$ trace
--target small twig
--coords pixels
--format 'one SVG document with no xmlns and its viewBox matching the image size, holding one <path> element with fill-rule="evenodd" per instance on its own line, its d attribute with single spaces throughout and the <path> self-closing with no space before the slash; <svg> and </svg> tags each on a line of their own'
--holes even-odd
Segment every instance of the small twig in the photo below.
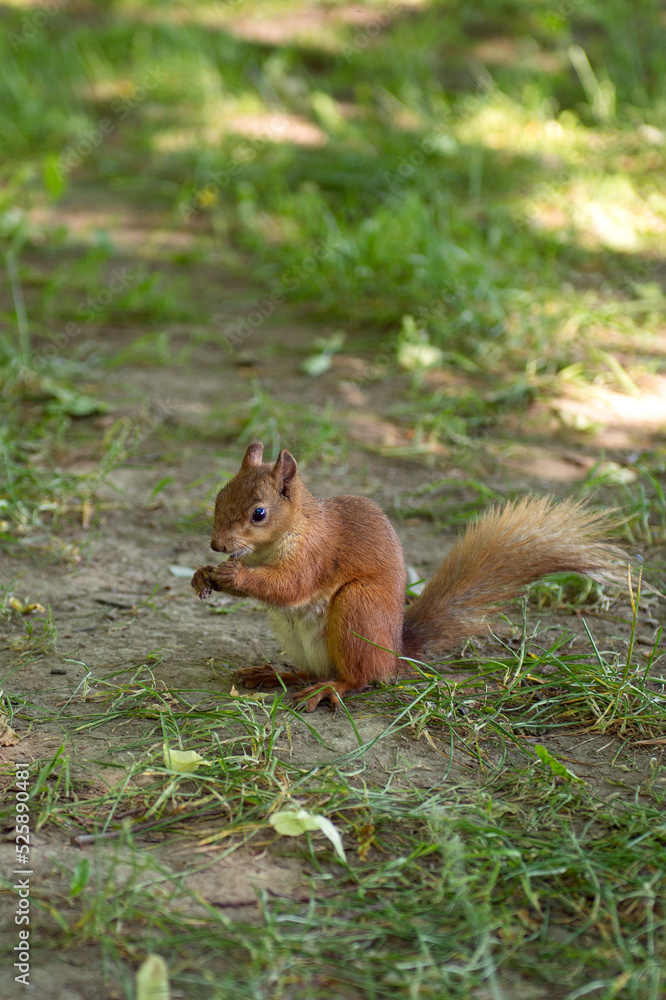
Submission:
<svg viewBox="0 0 666 1000">
<path fill-rule="evenodd" d="M 103 605 L 107 605 L 115 608 L 124 609 L 131 609 L 137 606 L 135 604 L 119 601 L 114 599 L 98 598 L 94 598 L 95 602 Z"/>
<path fill-rule="evenodd" d="M 145 832 L 162 827 L 169 824 L 162 821 L 152 822 L 139 823 L 128 828 L 121 828 L 113 831 L 109 831 L 93 834 L 84 834 L 72 837 L 71 842 L 76 846 L 80 847 L 95 843 L 102 840 L 110 840 L 117 839 L 126 832 L 133 834 Z"/>
</svg>

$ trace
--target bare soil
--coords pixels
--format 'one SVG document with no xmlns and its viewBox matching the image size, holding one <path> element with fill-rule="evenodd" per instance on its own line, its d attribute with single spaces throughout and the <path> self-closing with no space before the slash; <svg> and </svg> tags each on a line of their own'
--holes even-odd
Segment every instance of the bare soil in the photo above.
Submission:
<svg viewBox="0 0 666 1000">
<path fill-rule="evenodd" d="M 417 515 L 394 517 L 397 506 L 409 505 L 408 493 L 448 476 L 452 497 L 473 501 L 474 494 L 465 484 L 470 471 L 493 489 L 566 492 L 597 458 L 600 444 L 558 437 L 527 414 L 519 447 L 501 428 L 481 441 L 463 469 L 445 452 L 410 458 L 387 455 L 387 448 L 410 444 L 404 428 L 387 413 L 409 390 L 408 376 L 391 374 L 377 381 L 368 376 L 374 352 L 349 345 L 330 371 L 315 380 L 302 375 L 300 365 L 315 337 L 333 333 L 334 327 L 313 326 L 295 309 L 285 306 L 261 325 L 239 352 L 208 341 L 197 346 L 189 362 L 177 368 L 128 365 L 108 373 L 97 391 L 112 402 L 112 418 L 126 416 L 145 429 L 141 444 L 96 493 L 94 516 L 88 529 L 72 517 L 59 534 L 69 548 L 63 560 L 48 552 L 46 538 L 26 546 L 23 557 L 2 555 L 0 582 L 18 596 L 51 608 L 58 639 L 41 655 L 20 657 L 26 626 L 19 614 L 2 620 L 1 647 L 5 692 L 26 697 L 37 707 L 57 708 L 73 697 L 85 712 L 80 686 L 88 675 L 87 700 L 94 699 L 98 679 L 122 667 L 149 663 L 166 690 L 177 689 L 195 704 L 229 697 L 233 670 L 258 663 L 282 664 L 264 614 L 249 601 L 230 614 L 219 614 L 227 599 L 217 596 L 205 604 L 195 598 L 187 577 L 174 576 L 170 566 L 195 568 L 210 561 L 206 502 L 224 474 L 233 472 L 242 450 L 231 440 L 217 440 L 210 434 L 209 411 L 246 400 L 256 379 L 276 399 L 318 408 L 329 403 L 350 441 L 342 465 L 311 461 L 303 476 L 316 494 L 359 493 L 375 499 L 392 517 L 410 563 L 422 577 L 432 573 L 458 530 Z M 298 899 L 304 879 L 298 865 L 288 858 L 241 849 L 221 860 L 216 849 L 200 850 L 192 864 L 192 844 L 157 843 L 138 834 L 136 843 L 170 871 L 184 873 L 186 888 L 231 913 L 242 907 L 244 920 L 256 917 L 256 886 Z M 650 771 L 650 758 L 661 757 L 663 746 L 635 746 L 612 735 L 571 733 L 547 738 L 548 748 L 603 796 L 620 795 L 629 801 Z M 122 762 L 130 733 L 109 723 L 89 733 L 66 731 L 54 724 L 20 719 L 14 724 L 20 741 L 0 749 L 0 761 L 48 759 L 62 744 L 91 781 L 106 787 L 118 781 L 119 770 L 108 766 Z M 381 784 L 399 763 L 401 781 L 431 788 L 480 780 L 475 766 L 462 753 L 450 762 L 428 743 L 399 733 L 383 740 L 367 754 L 367 780 Z M 38 832 L 33 850 L 35 879 L 55 897 L 65 892 L 73 867 L 86 855 L 94 866 L 113 865 L 119 886 L 127 875 L 118 847 L 74 846 L 67 830 L 48 828 Z M 119 986 L 104 984 L 84 949 L 49 957 L 36 966 L 30 995 L 68 1000 L 119 997 Z M 315 766 L 355 749 L 358 741 L 346 716 L 321 707 L 306 722 L 316 727 L 322 742 L 317 741 L 304 721 L 290 719 L 291 737 L 277 749 L 287 758 Z M 221 285 L 203 265 L 183 265 L 180 270 L 224 316 L 241 315 L 254 298 L 252 289 Z M 631 615 L 628 602 L 620 599 L 606 611 L 593 610 L 586 619 L 603 648 L 626 648 Z M 380 692 L 349 699 L 349 708 L 364 740 L 384 730 L 390 718 Z M 62 465 L 74 472 L 93 467 L 110 418 L 97 418 L 95 439 L 83 434 L 81 447 L 62 454 Z M 140 327 L 99 329 L 95 335 L 104 353 L 112 354 L 147 330 Z M 584 638 L 580 617 L 550 611 L 529 616 L 555 635 L 566 629 Z M 640 651 L 651 648 L 662 609 L 650 600 L 640 614 L 637 639 Z M 14 895 L 2 899 L 3 938 L 14 940 Z M 545 996 L 529 984 L 507 981 L 512 998 Z M 10 842 L 0 845 L 0 870 L 11 869 Z M 176 348 L 187 327 L 169 324 Z M 49 917 L 37 915 L 37 934 L 48 931 Z M 487 653 L 502 654 L 500 644 L 487 643 Z M 645 553 L 646 560 L 664 558 L 664 553 Z M 152 491 L 168 476 L 169 483 L 155 495 Z M 606 456 L 625 459 L 627 451 Z"/>
</svg>

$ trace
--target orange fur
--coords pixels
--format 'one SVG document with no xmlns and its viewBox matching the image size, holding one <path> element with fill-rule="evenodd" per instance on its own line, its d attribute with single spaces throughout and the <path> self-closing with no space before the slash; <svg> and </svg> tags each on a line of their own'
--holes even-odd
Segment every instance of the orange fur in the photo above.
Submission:
<svg viewBox="0 0 666 1000">
<path fill-rule="evenodd" d="M 591 510 L 582 503 L 571 500 L 556 503 L 552 499 L 531 497 L 509 503 L 503 508 L 493 508 L 467 527 L 417 601 L 408 608 L 405 617 L 404 654 L 418 657 L 454 649 L 465 639 L 488 631 L 487 618 L 498 604 L 518 596 L 526 585 L 551 573 L 571 571 L 602 580 L 618 582 L 614 569 L 621 553 L 601 540 L 609 526 L 609 515 Z"/>
<path fill-rule="evenodd" d="M 349 496 L 315 499 L 300 479 L 294 458 L 284 450 L 274 464 L 262 463 L 262 447 L 257 441 L 248 447 L 240 471 L 217 495 L 211 548 L 231 556 L 228 562 L 198 570 L 191 583 L 201 598 L 214 589 L 237 595 L 254 597 L 267 605 L 275 633 L 298 672 L 282 676 L 287 683 L 298 682 L 301 675 L 319 682 L 297 693 L 296 700 L 311 711 L 325 697 L 334 708 L 341 695 L 393 677 L 406 669 L 399 656 L 418 658 L 455 648 L 466 638 L 488 630 L 487 617 L 498 603 L 514 597 L 530 582 L 555 571 L 569 570 L 593 576 L 610 577 L 618 553 L 601 541 L 608 519 L 576 502 L 528 498 L 488 512 L 467 528 L 417 601 L 404 613 L 405 567 L 400 541 L 383 511 L 366 498 Z M 275 686 L 277 679 L 262 667 L 239 672 L 239 680 Z"/>
</svg>

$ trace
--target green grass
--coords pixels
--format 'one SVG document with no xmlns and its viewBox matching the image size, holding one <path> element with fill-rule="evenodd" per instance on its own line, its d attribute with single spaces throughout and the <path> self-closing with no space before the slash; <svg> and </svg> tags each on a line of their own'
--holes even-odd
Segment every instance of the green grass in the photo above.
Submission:
<svg viewBox="0 0 666 1000">
<path fill-rule="evenodd" d="M 325 462 L 338 460 L 346 454 L 347 436 L 329 405 L 323 408 L 279 401 L 263 390 L 257 381 L 252 395 L 245 403 L 224 409 L 210 416 L 209 432 L 219 439 L 220 435 L 225 436 L 243 446 L 259 438 L 263 438 L 266 448 L 266 460 L 275 460 L 282 448 L 289 447 L 304 464 L 313 458 Z"/>
<path fill-rule="evenodd" d="M 188 5 L 189 17 L 176 30 L 171 18 L 178 4 L 138 16 L 141 5 L 91 6 L 85 19 L 62 7 L 41 29 L 27 30 L 32 15 L 6 11 L 0 133 L 6 152 L 4 201 L 8 217 L 97 184 L 141 209 L 171 211 L 176 225 L 213 237 L 217 257 L 240 276 L 248 273 L 280 302 L 295 300 L 314 316 L 373 333 L 376 343 L 396 349 L 408 315 L 462 382 L 454 396 L 441 390 L 403 405 L 399 416 L 415 430 L 415 442 L 459 442 L 480 436 L 536 398 L 548 398 L 572 382 L 628 387 L 661 365 L 648 346 L 664 321 L 664 300 L 656 284 L 666 191 L 659 135 L 666 99 L 665 30 L 656 0 L 641 2 L 640 17 L 625 0 L 548 9 L 517 0 L 505 6 L 428 3 L 355 27 L 343 23 L 313 28 L 273 47 L 236 34 L 236 20 L 259 11 L 255 3 L 216 7 L 213 31 L 207 4 Z M 187 319 L 206 324 L 206 312 L 181 280 L 145 263 L 117 264 L 126 286 L 104 298 L 113 272 L 113 237 L 101 223 L 96 246 L 62 268 L 51 264 L 32 316 L 41 334 L 59 325 L 142 319 L 159 324 Z M 301 145 L 298 132 L 260 131 L 267 115 L 278 113 L 319 129 L 320 146 Z M 641 352 L 628 373 L 598 350 L 600 327 L 624 350 Z M 166 359 L 169 330 L 157 329 L 155 346 L 142 341 L 146 361 Z M 281 4 L 263 3 L 260 12 L 279 21 Z"/>
<path fill-rule="evenodd" d="M 97 676 L 93 692 L 85 683 L 57 712 L 16 700 L 9 721 L 53 723 L 63 732 L 63 745 L 53 758 L 33 767 L 31 809 L 36 829 L 61 829 L 72 836 L 101 835 L 92 868 L 66 870 L 67 888 L 34 898 L 50 931 L 39 949 L 101 942 L 102 953 L 133 996 L 126 968 L 151 950 L 169 957 L 173 988 L 192 996 L 227 998 L 243 992 L 260 997 L 433 996 L 469 997 L 482 983 L 491 996 L 509 996 L 498 984 L 510 973 L 541 984 L 561 982 L 569 998 L 586 994 L 657 1000 L 664 985 L 663 920 L 664 887 L 663 789 L 657 768 L 645 778 L 633 801 L 603 796 L 542 745 L 553 733 L 614 733 L 624 742 L 662 734 L 666 711 L 662 677 L 630 658 L 623 664 L 599 650 L 595 641 L 570 653 L 565 636 L 548 646 L 544 636 L 526 634 L 522 647 L 503 661 L 456 663 L 468 676 L 454 684 L 436 675 L 354 699 L 353 716 L 378 707 L 390 722 L 370 739 L 361 737 L 351 715 L 347 725 L 357 733 L 357 748 L 310 767 L 292 762 L 289 749 L 304 724 L 326 750 L 315 719 L 298 718 L 281 698 L 230 697 L 165 688 L 154 676 L 155 661 Z M 301 900 L 258 892 L 260 920 L 245 922 L 242 912 L 211 907 L 135 838 L 186 837 L 230 854 L 241 846 L 299 860 L 306 879 Z M 420 789 L 399 772 L 383 787 L 366 780 L 366 752 L 401 734 L 430 748 L 440 774 L 429 789 Z M 337 862 L 328 841 L 314 835 L 278 840 L 268 821 L 270 814 L 291 804 L 328 816 L 343 834 L 348 862 Z M 71 755 L 68 737 L 120 727 L 132 729 L 105 762 L 109 791 L 89 785 L 98 763 Z M 174 748 L 194 749 L 212 764 L 186 776 L 164 768 L 162 741 Z M 467 762 L 469 779 L 452 781 L 448 776 L 453 760 Z"/>
<path fill-rule="evenodd" d="M 8 275 L 0 290 L 0 387 L 7 405 L 0 435 L 0 545 L 74 562 L 81 557 L 81 523 L 95 518 L 97 488 L 146 436 L 141 421 L 121 417 L 102 428 L 93 422 L 116 406 L 103 377 L 123 378 L 130 367 L 195 365 L 197 346 L 253 347 L 229 333 L 262 305 L 346 335 L 345 348 L 374 358 L 367 382 L 407 372 L 385 415 L 414 432 L 404 457 L 452 455 L 464 478 L 451 475 L 444 457 L 433 483 L 397 494 L 393 513 L 450 527 L 501 497 L 478 456 L 493 433 L 554 432 L 531 408 L 553 405 L 561 443 L 593 441 L 594 426 L 570 423 L 553 401 L 572 390 L 610 389 L 632 397 L 663 371 L 666 78 L 666 27 L 658 0 L 569 3 L 423 1 L 385 18 L 382 4 L 360 3 L 368 24 L 325 20 L 344 5 L 246 1 L 238 3 L 63 3 L 40 24 L 38 7 L 4 5 L 0 38 L 0 243 Z M 2 600 L 11 638 L 1 717 L 62 738 L 63 749 L 31 768 L 34 828 L 54 838 L 99 836 L 91 862 L 66 869 L 64 887 L 48 894 L 36 884 L 32 900 L 43 922 L 36 954 L 88 945 L 134 998 L 133 970 L 151 949 L 168 958 L 174 997 L 345 998 L 510 998 L 520 977 L 546 993 L 556 982 L 568 1000 L 659 1000 L 665 988 L 663 776 L 655 761 L 636 785 L 624 780 L 637 752 L 658 751 L 664 730 L 663 636 L 656 626 L 650 647 L 637 645 L 633 619 L 608 640 L 595 626 L 610 596 L 567 575 L 532 588 L 530 614 L 567 611 L 584 616 L 589 632 L 575 643 L 564 629 L 529 631 L 489 659 L 468 650 L 447 672 L 354 698 L 341 720 L 356 748 L 338 754 L 312 718 L 297 717 L 283 701 L 164 688 L 154 673 L 160 656 L 101 677 L 91 670 L 57 708 L 11 694 L 13 672 L 58 650 L 51 613 L 26 618 Z M 344 460 L 348 446 L 343 419 L 332 407 L 286 399 L 255 382 L 238 405 L 222 401 L 194 426 L 150 427 L 166 439 L 218 441 L 230 452 L 261 436 L 272 459 L 284 445 L 305 462 Z M 258 891 L 259 915 L 214 906 L 193 893 L 148 847 L 178 838 L 203 841 L 230 855 L 242 847 L 296 860 L 305 877 L 302 897 L 289 899 Z M 666 536 L 663 446 L 601 458 L 581 485 L 582 492 L 617 497 L 631 549 L 662 545 Z M 289 802 L 328 816 L 342 832 L 349 862 L 342 866 L 324 837 L 277 838 L 268 817 Z M 562 732 L 617 741 L 605 788 L 548 746 Z M 175 775 L 163 766 L 163 741 L 213 761 L 194 776 Z M 402 755 L 405 746 L 425 749 L 434 787 L 420 788 Z M 97 733 L 111 749 L 103 760 L 80 759 L 76 740 Z M 394 753 L 390 777 L 379 783 L 369 765 L 374 747 Z M 286 31 L 272 42 L 245 30 L 257 13 Z M 306 728 L 314 750 L 311 766 L 289 756 Z M 63 460 L 81 446 L 93 471 L 76 475 Z M 643 593 L 640 614 L 657 615 L 653 595 Z M 367 717 L 386 723 L 364 736 Z M 227 287 L 252 288 L 231 301 Z"/>
<path fill-rule="evenodd" d="M 27 335 L 22 342 L 12 335 L 0 335 L 0 385 L 6 405 L 6 417 L 0 429 L 0 467 L 2 471 L 0 490 L 0 545 L 13 551 L 26 546 L 35 548 L 56 558 L 79 559 L 79 546 L 66 540 L 66 528 L 76 521 L 85 523 L 90 520 L 95 492 L 111 470 L 126 458 L 137 436 L 137 426 L 122 420 L 113 421 L 101 437 L 79 429 L 78 422 L 107 411 L 107 404 L 92 394 L 98 374 L 90 364 L 53 359 L 34 350 Z M 96 460 L 91 470 L 83 474 L 74 474 L 60 467 L 58 456 L 82 438 Z"/>
<path fill-rule="evenodd" d="M 664 212 L 663 174 L 658 142 L 636 124 L 660 127 L 666 92 L 666 66 L 660 54 L 664 32 L 657 2 L 641 3 L 640 18 L 626 2 L 577 6 L 567 16 L 518 1 L 502 8 L 434 3 L 393 16 L 379 35 L 343 27 L 315 32 L 308 47 L 295 40 L 272 49 L 230 34 L 236 8 L 218 11 L 220 31 L 206 28 L 206 5 L 194 4 L 189 23 L 175 30 L 165 12 L 136 27 L 133 7 L 91 8 L 89 20 L 63 10 L 21 44 L 3 42 L 6 170 L 28 170 L 19 206 L 39 195 L 40 178 L 61 177 L 46 189 L 59 198 L 74 183 L 101 182 L 129 198 L 173 209 L 176 218 L 210 223 L 222 255 L 236 254 L 244 274 L 249 254 L 256 277 L 284 297 L 305 301 L 316 314 L 398 336 L 404 314 L 414 314 L 450 362 L 488 374 L 502 366 L 502 381 L 515 386 L 529 354 L 528 390 L 546 392 L 558 372 L 581 360 L 586 380 L 598 379 L 605 372 L 590 345 L 595 325 L 610 320 L 629 339 L 647 336 L 646 324 L 632 330 L 642 293 L 650 283 Z M 233 133 L 224 122 L 276 112 L 305 119 L 321 130 L 321 148 Z M 497 35 L 514 47 L 513 59 L 490 63 L 494 77 L 473 77 L 477 46 Z M 615 112 L 601 121 L 594 111 L 594 94 L 606 84 L 615 90 Z M 572 44 L 583 45 L 593 67 L 591 80 L 577 77 L 569 54 Z M 101 121 L 109 124 L 70 169 L 62 165 Z M 654 302 L 647 330 L 663 319 L 663 302 Z M 6 14 L 8 30 L 23 24 L 19 12 Z M 570 280 L 579 274 L 596 276 L 592 285 Z M 247 2 L 238 9 L 251 16 L 256 6 Z M 593 198 L 597 223 L 588 215 Z"/>
</svg>

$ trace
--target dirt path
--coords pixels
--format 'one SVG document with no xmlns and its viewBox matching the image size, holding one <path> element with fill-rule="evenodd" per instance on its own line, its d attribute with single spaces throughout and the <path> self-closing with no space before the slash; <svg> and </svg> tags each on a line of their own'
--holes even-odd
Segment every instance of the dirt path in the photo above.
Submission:
<svg viewBox="0 0 666 1000">
<path fill-rule="evenodd" d="M 209 561 L 207 507 L 216 485 L 235 469 L 241 450 L 235 440 L 240 427 L 233 410 L 261 391 L 279 405 L 300 405 L 302 415 L 330 413 L 331 431 L 323 435 L 321 452 L 337 451 L 335 461 L 309 460 L 304 476 L 316 494 L 361 493 L 379 502 L 393 518 L 410 563 L 420 577 L 431 574 L 457 530 L 423 516 L 429 495 L 417 492 L 446 479 L 432 496 L 456 509 L 479 502 L 471 477 L 500 493 L 516 489 L 564 491 L 594 463 L 595 445 L 558 440 L 530 427 L 519 446 L 510 445 L 510 427 L 467 454 L 465 467 L 442 451 L 411 458 L 386 452 L 409 448 L 409 434 L 389 412 L 409 391 L 408 376 L 391 373 L 373 378 L 374 351 L 349 341 L 329 372 L 313 380 L 299 369 L 316 336 L 330 336 L 335 328 L 313 328 L 292 307 L 282 307 L 234 351 L 203 337 L 186 362 L 173 367 L 128 363 L 108 373 L 98 391 L 111 402 L 111 415 L 95 419 L 95 433 L 82 435 L 81 447 L 62 454 L 63 467 L 81 473 L 98 461 L 101 439 L 113 420 L 125 418 L 141 430 L 141 443 L 97 491 L 88 528 L 71 522 L 61 536 L 69 558 L 57 561 L 30 547 L 23 558 L 3 556 L 0 582 L 10 593 L 52 609 L 53 627 L 41 632 L 39 614 L 32 617 L 33 638 L 26 643 L 24 618 L 14 614 L 2 620 L 4 687 L 19 707 L 13 726 L 21 740 L 0 750 L 1 761 L 48 759 L 63 745 L 74 775 L 91 790 L 117 787 L 125 768 L 144 751 L 131 749 L 149 731 L 162 743 L 154 719 L 139 718 L 118 728 L 112 719 L 86 731 L 82 724 L 108 692 L 108 678 L 154 679 L 155 690 L 201 707 L 229 704 L 233 670 L 251 664 L 282 661 L 264 615 L 249 601 L 238 607 L 220 596 L 203 605 L 193 597 L 187 570 Z M 297 899 L 303 890 L 303 875 L 296 860 L 242 848 L 225 858 L 217 848 L 199 850 L 193 872 L 187 843 L 137 833 L 135 844 L 150 879 L 158 879 L 154 865 L 170 875 L 191 871 L 181 886 L 181 905 L 198 912 L 191 894 L 201 894 L 209 904 L 256 920 L 256 886 Z M 315 767 L 340 760 L 385 731 L 397 709 L 382 691 L 349 701 L 356 733 L 348 717 L 322 710 L 305 720 L 283 713 L 288 730 L 277 749 L 286 759 Z M 631 799 L 663 748 L 634 746 L 613 734 L 572 732 L 557 736 L 534 735 L 601 795 Z M 483 777 L 468 753 L 458 746 L 451 759 L 441 748 L 402 729 L 384 736 L 365 756 L 365 780 L 381 787 L 398 768 L 397 781 L 425 788 L 475 787 Z M 69 842 L 78 831 L 48 826 L 37 832 L 33 848 L 35 878 L 42 894 L 64 898 L 74 866 L 87 857 L 97 873 L 112 869 L 120 889 L 135 877 L 136 855 L 110 843 L 107 852 Z M 120 996 L 119 987 L 103 987 L 81 950 L 42 962 L 32 981 L 40 995 L 78 999 Z M 259 292 L 211 286 L 207 269 L 182 266 L 179 273 L 209 293 L 207 306 L 227 319 L 245 315 Z M 631 608 L 622 600 L 586 616 L 603 649 L 627 646 Z M 530 611 L 530 621 L 551 637 L 570 629 L 579 644 L 587 641 L 580 618 L 567 613 Z M 98 329 L 96 337 L 105 353 L 114 354 L 148 331 L 138 326 Z M 655 633 L 655 604 L 649 601 L 640 614 L 637 639 L 641 651 L 651 649 Z M 186 326 L 166 323 L 174 356 L 187 343 Z M 514 981 L 512 997 L 541 997 L 537 989 Z M 252 431 L 271 445 L 272 427 L 258 421 Z M 489 657 L 503 654 L 501 645 L 488 643 L 483 650 Z M 306 429 L 296 443 L 281 441 L 295 450 L 308 439 Z M 40 914 L 37 928 L 53 926 L 49 916 Z M 62 722 L 74 711 L 81 725 Z M 512 609 L 511 620 L 520 622 L 520 609 Z"/>
</svg>

